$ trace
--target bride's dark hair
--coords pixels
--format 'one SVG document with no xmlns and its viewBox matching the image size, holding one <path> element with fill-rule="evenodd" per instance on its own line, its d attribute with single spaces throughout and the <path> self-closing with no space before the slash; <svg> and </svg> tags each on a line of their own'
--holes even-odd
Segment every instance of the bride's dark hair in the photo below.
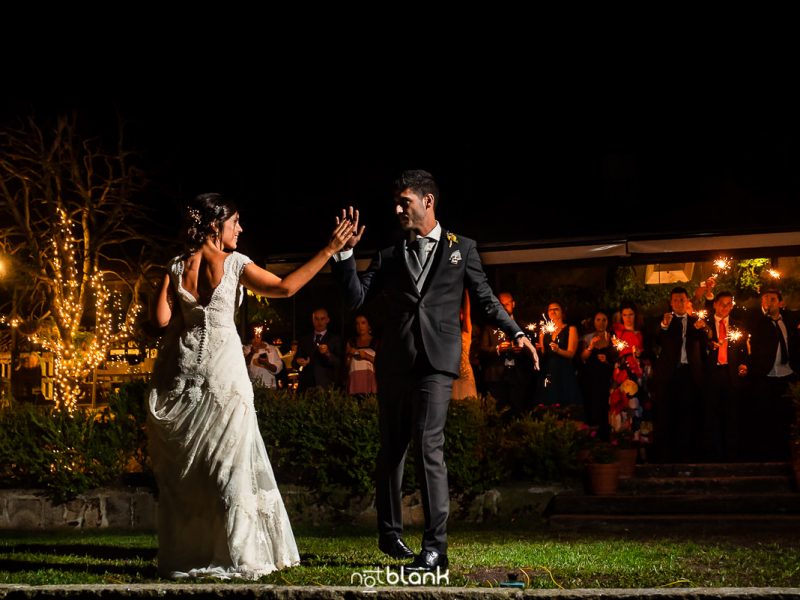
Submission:
<svg viewBox="0 0 800 600">
<path fill-rule="evenodd" d="M 184 232 L 186 253 L 190 254 L 198 250 L 205 242 L 209 236 L 214 237 L 221 233 L 224 222 L 239 211 L 233 201 L 217 193 L 204 193 L 195 197 L 186 208 L 185 215 L 185 225 Z"/>
</svg>

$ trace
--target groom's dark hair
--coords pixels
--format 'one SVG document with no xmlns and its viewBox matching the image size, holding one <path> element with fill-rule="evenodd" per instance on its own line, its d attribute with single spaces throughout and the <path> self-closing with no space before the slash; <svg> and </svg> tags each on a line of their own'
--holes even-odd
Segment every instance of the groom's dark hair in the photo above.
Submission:
<svg viewBox="0 0 800 600">
<path fill-rule="evenodd" d="M 433 177 L 429 172 L 422 170 L 406 170 L 401 173 L 394 183 L 394 192 L 397 193 L 409 189 L 421 197 L 431 193 L 434 199 L 434 209 L 437 207 L 439 199 L 439 188 Z"/>
</svg>

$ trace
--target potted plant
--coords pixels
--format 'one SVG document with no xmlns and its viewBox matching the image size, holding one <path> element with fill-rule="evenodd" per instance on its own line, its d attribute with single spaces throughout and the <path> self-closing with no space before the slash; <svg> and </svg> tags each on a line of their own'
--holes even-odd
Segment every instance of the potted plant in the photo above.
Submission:
<svg viewBox="0 0 800 600">
<path fill-rule="evenodd" d="M 574 421 L 575 426 L 573 447 L 575 453 L 575 457 L 579 464 L 585 464 L 591 462 L 592 449 L 596 442 L 598 431 L 598 427 L 591 427 L 585 423 L 580 421 Z"/>
<path fill-rule="evenodd" d="M 611 445 L 615 448 L 618 461 L 620 464 L 620 477 L 624 478 L 628 478 L 633 476 L 635 472 L 635 466 L 637 461 L 638 451 L 634 439 L 633 432 L 629 429 L 611 430 L 610 439 Z"/>
<path fill-rule="evenodd" d="M 617 460 L 616 450 L 612 443 L 597 439 L 596 440 L 591 450 L 591 461 L 587 466 L 589 485 L 591 493 L 597 495 L 608 495 L 615 494 L 617 490 L 619 481 L 619 464 Z"/>
</svg>

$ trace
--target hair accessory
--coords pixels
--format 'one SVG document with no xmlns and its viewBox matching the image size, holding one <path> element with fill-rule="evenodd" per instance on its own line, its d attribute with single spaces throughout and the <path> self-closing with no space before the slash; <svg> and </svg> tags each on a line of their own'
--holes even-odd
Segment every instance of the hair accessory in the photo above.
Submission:
<svg viewBox="0 0 800 600">
<path fill-rule="evenodd" d="M 196 224 L 200 225 L 201 223 L 201 218 L 199 210 L 198 210 L 194 208 L 189 208 L 188 211 L 189 216 Z"/>
</svg>

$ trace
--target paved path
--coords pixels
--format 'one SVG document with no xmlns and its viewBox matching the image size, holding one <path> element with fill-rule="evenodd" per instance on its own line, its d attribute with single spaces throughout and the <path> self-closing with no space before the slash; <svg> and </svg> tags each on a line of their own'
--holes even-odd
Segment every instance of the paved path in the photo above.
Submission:
<svg viewBox="0 0 800 600">
<path fill-rule="evenodd" d="M 148 584 L 122 585 L 76 585 L 54 586 L 0 585 L 0 600 L 30 599 L 91 598 L 100 600 L 142 598 L 188 598 L 195 600 L 210 598 L 233 598 L 279 600 L 317 599 L 322 600 L 345 600 L 383 598 L 394 600 L 428 599 L 437 600 L 496 598 L 536 598 L 558 600 L 761 600 L 800 600 L 800 588 L 685 588 L 631 589 L 522 590 L 510 588 L 405 587 L 325 587 L 230 584 Z"/>
</svg>

